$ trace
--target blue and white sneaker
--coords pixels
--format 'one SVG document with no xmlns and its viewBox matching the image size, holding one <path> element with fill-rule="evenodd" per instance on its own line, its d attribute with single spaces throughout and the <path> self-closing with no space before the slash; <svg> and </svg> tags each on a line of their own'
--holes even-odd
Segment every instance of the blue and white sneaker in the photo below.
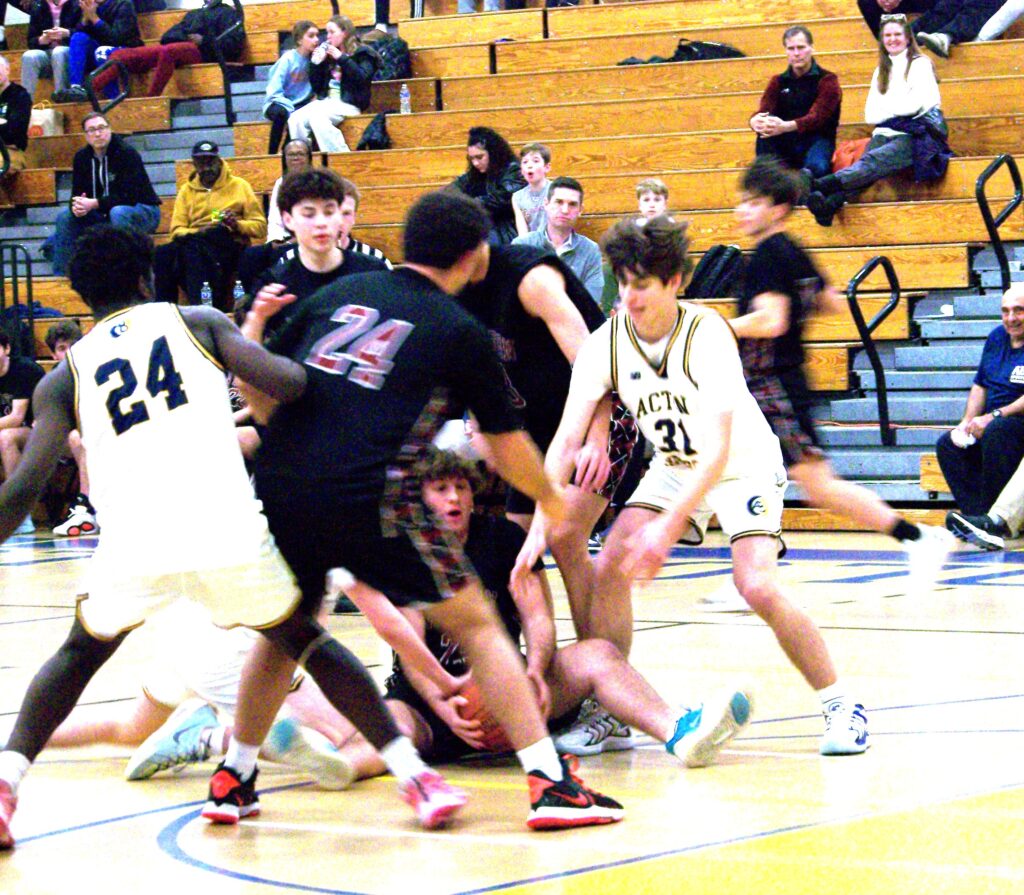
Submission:
<svg viewBox="0 0 1024 895">
<path fill-rule="evenodd" d="M 694 709 L 690 709 L 678 719 L 673 737 L 665 744 L 666 751 L 680 759 L 688 768 L 705 767 L 712 762 L 722 747 L 739 733 L 749 722 L 753 707 L 753 700 L 748 692 L 737 690 L 726 697 L 709 701 Z"/>
<path fill-rule="evenodd" d="M 215 710 L 205 702 L 193 699 L 182 703 L 171 715 L 163 725 L 141 744 L 131 756 L 125 770 L 125 778 L 130 781 L 147 779 L 160 771 L 206 760 L 210 755 L 209 735 L 208 731 L 219 724 Z"/>
<path fill-rule="evenodd" d="M 261 754 L 266 759 L 305 771 L 313 777 L 321 788 L 329 790 L 343 790 L 348 788 L 355 779 L 355 770 L 351 763 L 337 750 L 327 737 L 315 730 L 301 725 L 291 718 L 283 718 L 274 723 L 262 747 Z"/>
<path fill-rule="evenodd" d="M 841 698 L 829 702 L 823 709 L 826 728 L 820 744 L 820 754 L 826 756 L 861 754 L 869 748 L 866 711 L 861 704 L 850 704 Z"/>
</svg>

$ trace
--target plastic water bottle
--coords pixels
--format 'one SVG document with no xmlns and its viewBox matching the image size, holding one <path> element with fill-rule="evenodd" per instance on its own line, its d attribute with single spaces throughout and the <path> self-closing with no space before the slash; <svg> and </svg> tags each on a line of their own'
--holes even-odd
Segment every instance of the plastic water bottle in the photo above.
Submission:
<svg viewBox="0 0 1024 895">
<path fill-rule="evenodd" d="M 212 307 L 213 303 L 213 293 L 209 281 L 203 281 L 200 293 L 200 302 L 202 306 Z"/>
<path fill-rule="evenodd" d="M 245 299 L 246 293 L 243 285 L 240 280 L 236 280 L 233 291 L 233 308 L 237 309 Z"/>
<path fill-rule="evenodd" d="M 400 105 L 400 114 L 408 114 L 412 112 L 410 92 L 407 84 L 403 83 L 401 86 L 399 95 Z"/>
</svg>

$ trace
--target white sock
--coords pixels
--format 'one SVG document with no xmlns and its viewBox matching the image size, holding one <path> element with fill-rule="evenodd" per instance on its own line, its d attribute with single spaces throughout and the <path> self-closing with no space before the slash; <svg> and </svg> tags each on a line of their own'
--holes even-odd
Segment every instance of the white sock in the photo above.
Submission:
<svg viewBox="0 0 1024 895">
<path fill-rule="evenodd" d="M 386 23 L 376 23 L 375 27 L 376 29 L 385 33 L 388 33 L 388 27 Z"/>
<path fill-rule="evenodd" d="M 554 781 L 560 781 L 563 777 L 563 769 L 552 739 L 548 736 L 525 748 L 516 752 L 517 756 L 524 770 L 528 773 L 538 769 Z"/>
<path fill-rule="evenodd" d="M 8 783 L 13 795 L 17 795 L 19 784 L 26 774 L 31 764 L 28 758 L 21 754 L 10 750 L 0 752 L 0 779 Z"/>
<path fill-rule="evenodd" d="M 380 750 L 380 754 L 391 773 L 402 783 L 407 782 L 428 769 L 412 742 L 407 736 L 400 736 L 387 744 Z"/>
<path fill-rule="evenodd" d="M 201 741 L 205 742 L 209 749 L 210 756 L 221 756 L 225 754 L 227 746 L 230 742 L 228 734 L 228 729 L 224 726 L 216 726 L 203 729 L 200 737 Z"/>
<path fill-rule="evenodd" d="M 244 781 L 249 779 L 256 768 L 258 754 L 260 750 L 260 745 L 249 745 L 240 743 L 236 738 L 232 736 L 224 757 L 224 764 L 237 772 L 240 779 Z"/>
<path fill-rule="evenodd" d="M 819 697 L 823 706 L 826 706 L 837 699 L 841 700 L 845 699 L 846 695 L 845 688 L 838 680 L 833 684 L 817 691 Z"/>
</svg>

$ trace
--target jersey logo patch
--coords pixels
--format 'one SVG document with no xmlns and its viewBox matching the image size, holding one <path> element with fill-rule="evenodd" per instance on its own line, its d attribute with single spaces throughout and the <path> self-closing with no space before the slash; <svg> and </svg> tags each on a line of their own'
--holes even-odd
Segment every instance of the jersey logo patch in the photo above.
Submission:
<svg viewBox="0 0 1024 895">
<path fill-rule="evenodd" d="M 641 373 L 638 371 L 632 371 L 630 375 L 630 380 L 641 380 Z"/>
<path fill-rule="evenodd" d="M 747 506 L 748 512 L 752 515 L 756 516 L 763 515 L 766 511 L 765 505 L 761 496 L 756 496 L 747 501 Z"/>
<path fill-rule="evenodd" d="M 113 325 L 110 329 L 110 335 L 114 338 L 119 338 L 128 332 L 128 324 L 123 321 Z"/>
</svg>

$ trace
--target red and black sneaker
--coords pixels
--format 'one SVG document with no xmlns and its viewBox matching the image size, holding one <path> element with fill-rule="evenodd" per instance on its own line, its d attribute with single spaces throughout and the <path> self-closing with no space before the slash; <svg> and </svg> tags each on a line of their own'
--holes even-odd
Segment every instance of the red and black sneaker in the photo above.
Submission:
<svg viewBox="0 0 1024 895">
<path fill-rule="evenodd" d="M 17 804 L 17 799 L 14 795 L 9 784 L 5 781 L 0 780 L 0 850 L 10 849 L 14 847 L 15 842 L 10 830 L 10 826 Z"/>
<path fill-rule="evenodd" d="M 252 776 L 244 783 L 235 770 L 221 763 L 211 778 L 208 799 L 202 811 L 202 816 L 213 823 L 226 824 L 236 824 L 241 818 L 258 815 L 260 808 L 255 786 L 258 769 L 254 770 Z"/>
<path fill-rule="evenodd" d="M 526 825 L 533 830 L 548 830 L 613 823 L 623 819 L 624 807 L 616 801 L 589 788 L 574 772 L 579 762 L 564 755 L 561 759 L 563 770 L 563 780 L 554 781 L 541 771 L 535 770 L 528 774 L 531 803 L 531 809 Z"/>
</svg>

